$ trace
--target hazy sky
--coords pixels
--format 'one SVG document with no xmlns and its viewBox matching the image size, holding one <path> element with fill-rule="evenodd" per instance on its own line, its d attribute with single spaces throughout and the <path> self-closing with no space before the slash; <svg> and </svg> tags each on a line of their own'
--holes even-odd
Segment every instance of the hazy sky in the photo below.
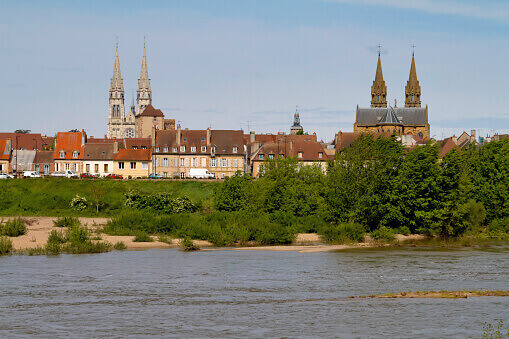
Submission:
<svg viewBox="0 0 509 339">
<path fill-rule="evenodd" d="M 126 94 L 126 110 L 130 105 L 132 91 L 136 90 L 141 64 L 143 36 L 146 36 L 148 67 L 155 107 L 162 109 L 167 118 L 174 118 L 189 129 L 249 129 L 262 133 L 288 131 L 298 104 L 304 131 L 316 132 L 321 139 L 330 140 L 338 130 L 352 131 L 356 105 L 369 107 L 371 85 L 375 74 L 378 44 L 382 45 L 382 63 L 390 104 L 402 105 L 411 61 L 411 45 L 415 44 L 416 67 L 422 90 L 422 102 L 429 105 L 429 118 L 433 135 L 439 138 L 473 128 L 480 129 L 480 133 L 509 132 L 509 65 L 509 6 L 507 1 L 467 0 L 446 1 L 436 0 L 273 0 L 87 1 L 0 1 L 0 132 L 23 128 L 47 134 L 74 129 L 85 129 L 89 135 L 101 136 L 106 133 L 108 109 L 108 92 L 114 63 L 115 43 L 118 35 L 121 68 Z"/>
</svg>

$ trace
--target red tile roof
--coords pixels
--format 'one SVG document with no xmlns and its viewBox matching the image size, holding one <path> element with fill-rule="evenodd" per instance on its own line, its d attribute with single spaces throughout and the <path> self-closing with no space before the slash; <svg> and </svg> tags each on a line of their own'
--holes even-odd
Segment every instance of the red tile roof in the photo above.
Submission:
<svg viewBox="0 0 509 339">
<path fill-rule="evenodd" d="M 143 111 L 139 116 L 145 116 L 160 117 L 164 117 L 164 115 L 160 109 L 155 109 L 150 103 Z"/>
<path fill-rule="evenodd" d="M 13 149 L 23 149 L 27 150 L 42 149 L 46 146 L 51 146 L 47 142 L 47 138 L 46 140 L 42 137 L 40 133 L 31 133 L 27 134 L 21 133 L 0 133 L 0 140 L 5 140 L 10 137 Z"/>
<path fill-rule="evenodd" d="M 54 151 L 37 151 L 33 162 L 36 164 L 49 164 L 54 163 Z"/>
<path fill-rule="evenodd" d="M 441 144 L 441 149 L 439 153 L 439 158 L 443 158 L 448 153 L 452 150 L 457 147 L 456 143 L 452 140 L 452 137 L 451 137 L 443 140 Z"/>
<path fill-rule="evenodd" d="M 83 160 L 84 146 L 82 138 L 84 136 L 86 142 L 86 136 L 85 132 L 58 132 L 57 136 L 54 154 L 54 159 L 76 159 Z M 78 157 L 76 158 L 73 157 L 73 152 L 78 150 Z M 65 154 L 63 158 L 60 157 L 60 151 L 64 150 Z"/>
<path fill-rule="evenodd" d="M 150 161 L 151 157 L 151 150 L 149 149 L 120 149 L 117 151 L 119 152 L 114 155 L 113 159 L 116 161 Z"/>
<path fill-rule="evenodd" d="M 255 152 L 253 156 L 252 161 L 259 160 L 259 154 L 263 154 L 266 160 L 270 154 L 275 158 L 282 154 L 285 157 L 294 157 L 301 161 L 320 161 L 333 160 L 334 156 L 327 153 L 322 144 L 318 142 L 309 136 L 304 137 L 304 136 L 287 135 L 285 136 L 280 136 L 276 142 L 270 142 L 262 145 L 260 149 Z M 301 153 L 301 157 L 299 157 L 299 153 Z"/>
</svg>

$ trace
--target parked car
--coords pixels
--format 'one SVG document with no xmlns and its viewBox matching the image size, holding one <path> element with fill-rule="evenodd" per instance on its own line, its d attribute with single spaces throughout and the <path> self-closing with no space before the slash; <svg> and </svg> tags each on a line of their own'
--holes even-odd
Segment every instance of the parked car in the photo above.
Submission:
<svg viewBox="0 0 509 339">
<path fill-rule="evenodd" d="M 210 172 L 209 171 L 209 170 L 201 168 L 196 168 L 198 169 L 190 169 L 189 176 L 191 178 L 201 178 L 206 179 L 211 178 L 215 178 L 215 174 Z"/>
<path fill-rule="evenodd" d="M 74 178 L 78 178 L 78 175 L 72 171 L 68 170 L 64 170 L 66 171 L 53 172 L 51 175 L 55 177 L 61 177 Z"/>
<path fill-rule="evenodd" d="M 96 177 L 93 174 L 89 173 L 82 173 L 80 176 L 81 179 L 94 178 Z"/>
<path fill-rule="evenodd" d="M 163 176 L 157 173 L 153 173 L 151 174 L 150 174 L 148 178 L 151 179 L 163 179 Z"/>
<path fill-rule="evenodd" d="M 122 175 L 114 174 L 111 173 L 107 175 L 106 178 L 111 179 L 123 179 Z"/>
<path fill-rule="evenodd" d="M 42 176 L 36 172 L 34 171 L 24 171 L 23 173 L 23 177 L 28 178 L 42 178 Z"/>
<path fill-rule="evenodd" d="M 15 177 L 7 173 L 0 173 L 0 179 L 12 179 Z"/>
</svg>

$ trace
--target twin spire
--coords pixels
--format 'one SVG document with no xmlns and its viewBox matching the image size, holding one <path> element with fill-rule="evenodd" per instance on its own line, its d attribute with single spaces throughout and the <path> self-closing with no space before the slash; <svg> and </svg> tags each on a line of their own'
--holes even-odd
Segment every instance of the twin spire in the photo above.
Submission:
<svg viewBox="0 0 509 339">
<path fill-rule="evenodd" d="M 151 99 L 152 95 L 150 83 L 150 80 L 148 76 L 148 71 L 146 57 L 145 43 L 144 43 L 141 69 L 140 76 L 138 80 L 136 115 L 140 114 L 145 107 L 151 104 Z M 124 93 L 123 80 L 121 76 L 118 48 L 118 43 L 116 47 L 115 61 L 114 66 L 113 75 L 111 79 L 110 94 L 110 98 L 124 98 Z"/>
<path fill-rule="evenodd" d="M 415 63 L 414 52 L 412 52 L 412 58 L 409 79 L 405 88 L 405 107 L 421 107 L 421 103 L 420 99 L 421 93 L 421 89 L 417 77 Z M 371 103 L 371 107 L 387 107 L 387 88 L 383 79 L 380 51 L 378 54 L 378 60 L 376 73 L 371 90 L 371 94 L 372 98 Z"/>
</svg>

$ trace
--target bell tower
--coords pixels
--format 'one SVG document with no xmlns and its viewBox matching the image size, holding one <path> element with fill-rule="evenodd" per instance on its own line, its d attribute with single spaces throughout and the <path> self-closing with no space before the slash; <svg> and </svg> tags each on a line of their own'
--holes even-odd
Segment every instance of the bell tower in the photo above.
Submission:
<svg viewBox="0 0 509 339">
<path fill-rule="evenodd" d="M 148 76 L 148 71 L 147 66 L 145 46 L 145 42 L 144 42 L 142 62 L 140 77 L 138 81 L 137 97 L 136 114 L 137 115 L 141 114 L 145 108 L 152 103 L 152 93 L 151 91 L 150 80 Z"/>
<path fill-rule="evenodd" d="M 118 44 L 117 42 L 113 74 L 111 81 L 109 93 L 109 106 L 108 125 L 107 138 L 123 138 L 124 107 L 124 95 L 123 80 L 121 77 L 118 48 Z"/>
<path fill-rule="evenodd" d="M 421 89 L 417 77 L 415 64 L 414 51 L 412 53 L 412 58 L 409 79 L 405 88 L 405 107 L 421 107 Z"/>
<path fill-rule="evenodd" d="M 379 44 L 378 60 L 376 72 L 375 79 L 371 88 L 371 97 L 372 95 L 371 103 L 371 107 L 387 107 L 387 88 L 384 81 L 383 76 L 381 63 L 380 48 Z"/>
</svg>

